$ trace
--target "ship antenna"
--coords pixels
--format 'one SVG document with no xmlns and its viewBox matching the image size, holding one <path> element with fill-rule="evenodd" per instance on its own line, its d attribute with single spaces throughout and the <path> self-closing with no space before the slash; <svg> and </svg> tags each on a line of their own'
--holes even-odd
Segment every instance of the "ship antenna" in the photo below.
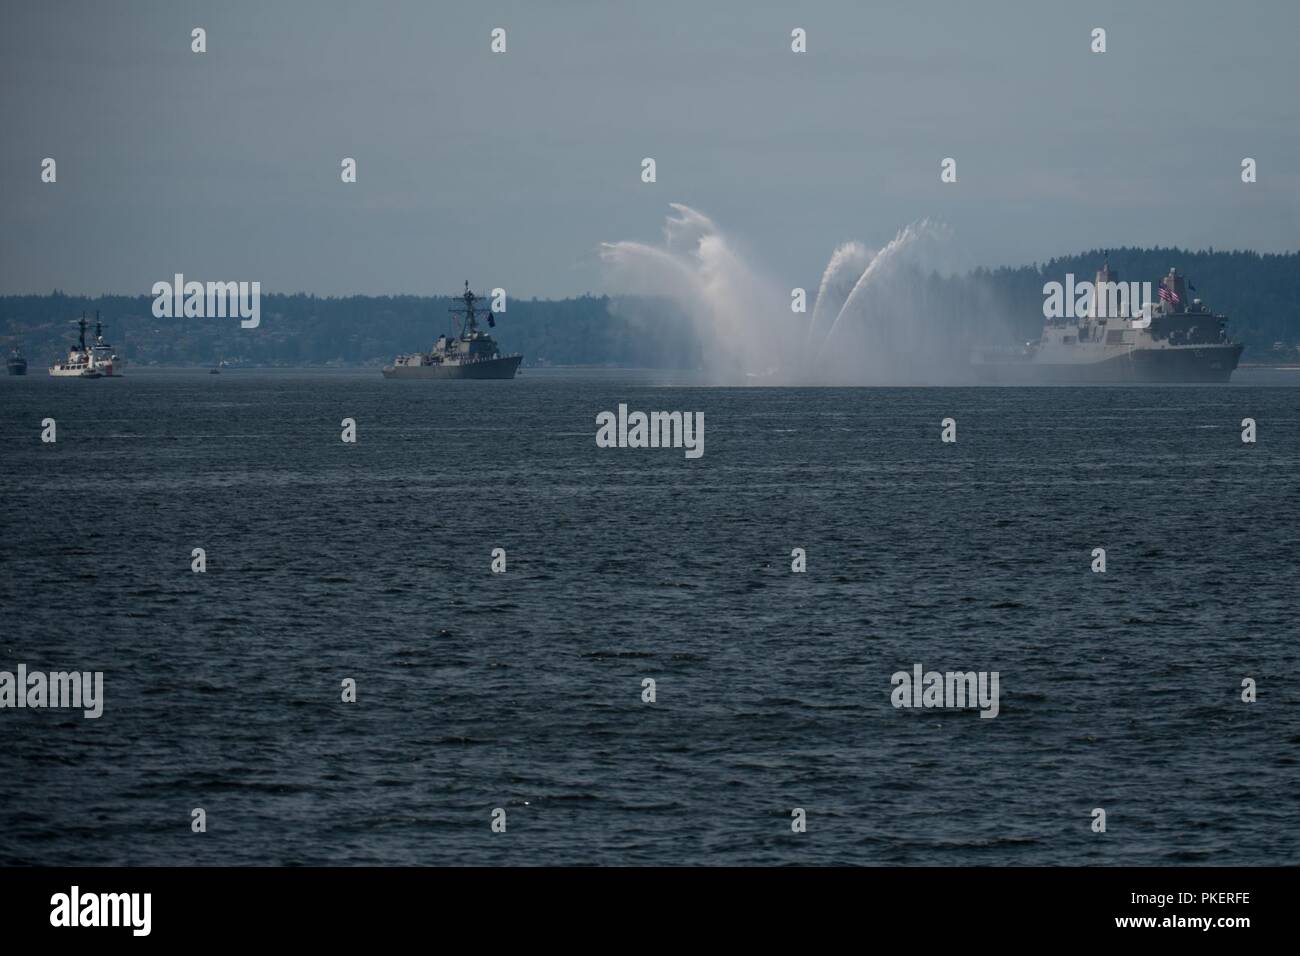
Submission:
<svg viewBox="0 0 1300 956">
<path fill-rule="evenodd" d="M 469 336 L 477 330 L 474 303 L 478 297 L 469 289 L 468 280 L 465 280 L 465 292 L 460 298 L 464 303 L 464 307 L 455 307 L 449 310 L 452 315 L 458 318 L 463 314 L 464 320 L 460 333 L 463 336 Z"/>
</svg>

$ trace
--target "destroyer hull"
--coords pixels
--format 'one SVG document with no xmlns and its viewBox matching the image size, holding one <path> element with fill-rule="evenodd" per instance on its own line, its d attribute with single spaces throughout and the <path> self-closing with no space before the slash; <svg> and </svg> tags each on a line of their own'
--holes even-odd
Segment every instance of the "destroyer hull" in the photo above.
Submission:
<svg viewBox="0 0 1300 956">
<path fill-rule="evenodd" d="M 513 379 L 522 360 L 522 356 L 509 356 L 493 359 L 488 359 L 461 364 L 444 364 L 389 366 L 384 368 L 382 374 L 387 379 L 489 380 L 506 380 Z"/>
<path fill-rule="evenodd" d="M 988 384 L 1072 385 L 1095 384 L 1225 383 L 1236 368 L 1243 348 L 1240 344 L 1218 346 L 1135 349 L 1093 361 L 1061 362 L 1025 357 L 976 362 L 973 366 L 981 382 Z"/>
</svg>

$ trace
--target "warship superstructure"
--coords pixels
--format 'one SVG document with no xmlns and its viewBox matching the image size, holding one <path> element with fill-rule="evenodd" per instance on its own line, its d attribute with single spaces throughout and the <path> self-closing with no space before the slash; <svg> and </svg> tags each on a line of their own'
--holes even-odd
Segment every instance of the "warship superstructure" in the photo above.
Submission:
<svg viewBox="0 0 1300 956">
<path fill-rule="evenodd" d="M 9 375 L 14 375 L 25 376 L 27 373 L 27 361 L 18 347 L 14 347 L 11 351 L 10 355 L 7 360 L 7 371 Z"/>
<path fill-rule="evenodd" d="M 455 334 L 439 336 L 430 352 L 419 352 L 397 356 L 393 365 L 384 367 L 382 375 L 386 378 L 435 379 L 513 379 L 522 360 L 522 354 L 501 355 L 494 337 L 478 327 L 478 315 L 485 314 L 489 328 L 495 328 L 495 319 L 490 311 L 476 308 L 475 303 L 482 299 L 471 291 L 466 279 L 464 292 L 457 301 L 463 303 L 448 310 L 457 321 Z"/>
<path fill-rule="evenodd" d="M 1238 364 L 1244 345 L 1229 340 L 1226 316 L 1212 312 L 1200 299 L 1188 299 L 1189 282 L 1173 268 L 1160 280 L 1154 302 L 1129 302 L 1119 308 L 1108 308 L 1102 290 L 1118 286 L 1119 274 L 1109 268 L 1108 260 L 1097 273 L 1093 296 L 1081 315 L 1046 320 L 1040 340 L 1012 350 L 983 349 L 976 352 L 971 362 L 981 380 L 993 384 L 1067 384 L 1227 382 Z"/>
<path fill-rule="evenodd" d="M 77 345 L 69 350 L 67 357 L 63 362 L 57 362 L 49 368 L 49 375 L 57 377 L 101 378 L 119 376 L 123 361 L 114 353 L 113 347 L 104 341 L 102 325 L 97 311 L 94 344 L 88 347 L 86 343 L 86 332 L 87 324 L 84 314 L 79 321 L 79 340 Z"/>
</svg>

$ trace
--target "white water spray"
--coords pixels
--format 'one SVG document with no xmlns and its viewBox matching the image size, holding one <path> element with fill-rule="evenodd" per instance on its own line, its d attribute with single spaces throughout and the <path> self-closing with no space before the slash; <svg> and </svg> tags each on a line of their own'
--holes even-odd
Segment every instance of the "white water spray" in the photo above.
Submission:
<svg viewBox="0 0 1300 956">
<path fill-rule="evenodd" d="M 829 314 L 832 322 L 836 320 L 857 280 L 875 257 L 876 251 L 868 249 L 859 241 L 849 241 L 835 249 L 824 271 L 809 322 L 808 339 L 810 345 L 825 335 L 827 330 L 823 327 L 824 317 Z"/>
<path fill-rule="evenodd" d="M 604 244 L 601 252 L 622 292 L 669 297 L 687 314 L 703 349 L 705 375 L 712 384 L 781 384 L 870 383 L 898 381 L 902 370 L 923 368 L 924 355 L 900 356 L 899 350 L 923 347 L 934 335 L 906 327 L 926 324 L 913 294 L 900 279 L 924 240 L 947 237 L 947 230 L 924 221 L 909 225 L 877 253 L 857 241 L 836 247 L 823 273 L 806 327 L 790 308 L 790 292 L 749 266 L 708 217 L 682 204 L 670 204 L 673 212 L 665 222 L 663 247 L 625 241 Z"/>
</svg>

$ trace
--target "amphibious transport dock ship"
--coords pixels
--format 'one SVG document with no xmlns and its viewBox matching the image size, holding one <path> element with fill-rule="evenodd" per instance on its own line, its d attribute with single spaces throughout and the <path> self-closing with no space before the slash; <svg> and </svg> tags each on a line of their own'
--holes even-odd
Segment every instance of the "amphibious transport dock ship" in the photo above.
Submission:
<svg viewBox="0 0 1300 956">
<path fill-rule="evenodd" d="M 1229 340 L 1225 315 L 1213 313 L 1198 299 L 1189 300 L 1186 278 L 1173 269 L 1160 280 L 1156 303 L 1134 303 L 1109 315 L 1104 296 L 1096 292 L 1081 317 L 1047 319 L 1040 340 L 1012 350 L 981 349 L 972 357 L 972 365 L 981 381 L 990 384 L 1208 383 L 1228 381 L 1239 361 L 1244 346 Z M 1095 290 L 1113 288 L 1119 277 L 1106 262 L 1096 276 Z"/>
<path fill-rule="evenodd" d="M 494 339 L 478 327 L 477 318 L 482 311 L 474 306 L 482 298 L 472 293 L 466 280 L 464 294 L 458 298 L 464 304 L 448 310 L 457 319 L 458 329 L 454 335 L 440 335 L 429 353 L 420 352 L 397 356 L 393 365 L 383 368 L 384 378 L 413 379 L 513 379 L 522 360 L 521 354 L 501 355 Z M 495 328 L 495 317 L 487 310 L 486 316 L 489 327 Z"/>
</svg>

